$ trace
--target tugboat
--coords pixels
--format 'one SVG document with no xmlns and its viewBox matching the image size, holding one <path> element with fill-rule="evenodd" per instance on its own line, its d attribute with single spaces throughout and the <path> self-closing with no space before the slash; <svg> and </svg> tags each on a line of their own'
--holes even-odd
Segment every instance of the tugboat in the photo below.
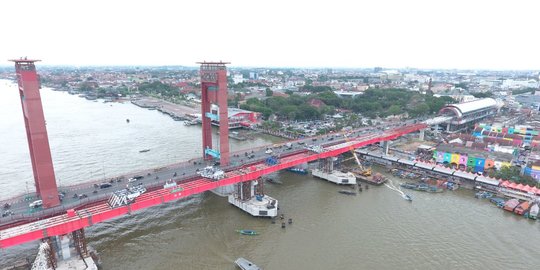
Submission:
<svg viewBox="0 0 540 270">
<path fill-rule="evenodd" d="M 261 268 L 244 258 L 240 257 L 235 262 L 235 263 L 240 269 L 245 270 L 262 270 Z"/>
</svg>

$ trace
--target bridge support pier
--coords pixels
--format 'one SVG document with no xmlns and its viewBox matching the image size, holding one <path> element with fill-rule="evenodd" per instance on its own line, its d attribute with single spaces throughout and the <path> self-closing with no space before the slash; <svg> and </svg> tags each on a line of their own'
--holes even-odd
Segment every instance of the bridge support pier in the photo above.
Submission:
<svg viewBox="0 0 540 270">
<path fill-rule="evenodd" d="M 86 243 L 86 239 L 84 233 L 84 229 L 79 229 L 69 234 L 58 236 L 45 238 L 40 246 L 38 254 L 33 264 L 33 269 L 84 269 L 98 269 L 93 257 L 91 257 Z"/>
<path fill-rule="evenodd" d="M 385 141 L 382 143 L 383 151 L 384 155 L 388 155 L 389 151 L 389 149 L 390 141 Z"/>
<path fill-rule="evenodd" d="M 276 217 L 277 213 L 278 201 L 264 193 L 264 180 L 260 177 L 259 179 L 250 181 L 242 182 L 234 184 L 234 193 L 228 196 L 228 202 L 234 205 L 253 216 L 264 217 Z"/>
<path fill-rule="evenodd" d="M 424 141 L 425 137 L 425 129 L 421 129 L 420 131 L 419 138 L 420 141 Z"/>
</svg>

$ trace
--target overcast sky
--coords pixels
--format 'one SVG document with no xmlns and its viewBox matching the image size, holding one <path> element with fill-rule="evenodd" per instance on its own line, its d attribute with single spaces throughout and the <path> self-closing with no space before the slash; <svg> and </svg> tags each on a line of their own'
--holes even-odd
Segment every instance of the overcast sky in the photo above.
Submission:
<svg viewBox="0 0 540 270">
<path fill-rule="evenodd" d="M 117 0 L 35 1 L 31 0 L 19 1 L 8 0 L 0 2 L 0 64 L 5 65 L 5 60 L 22 56 L 43 59 L 42 65 L 192 65 L 201 60 L 231 61 L 234 66 L 351 67 L 382 67 L 518 69 L 540 69 L 540 0 L 489 1 L 475 0 L 434 0 L 430 1 L 408 0 L 337 0 L 315 1 L 283 0 L 262 1 L 258 0 L 184 0 L 180 1 L 166 0 L 123 1 Z"/>
</svg>

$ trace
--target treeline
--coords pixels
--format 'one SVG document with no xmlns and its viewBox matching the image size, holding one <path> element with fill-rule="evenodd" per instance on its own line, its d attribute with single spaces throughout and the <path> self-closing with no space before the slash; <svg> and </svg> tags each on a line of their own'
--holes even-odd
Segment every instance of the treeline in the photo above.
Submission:
<svg viewBox="0 0 540 270">
<path fill-rule="evenodd" d="M 173 86 L 157 81 L 153 81 L 155 82 L 147 82 L 143 83 L 138 86 L 138 90 L 141 94 L 148 95 L 157 95 L 165 97 L 175 97 L 180 95 L 178 87 Z"/>
<path fill-rule="evenodd" d="M 346 99 L 338 97 L 334 92 L 328 90 L 320 92 L 313 93 L 307 96 L 303 96 L 292 94 L 288 98 L 280 97 L 270 97 L 264 100 L 259 100 L 255 98 L 248 99 L 240 108 L 260 112 L 266 118 L 273 114 L 282 119 L 293 120 L 298 120 L 319 119 L 325 114 L 334 114 L 336 109 L 346 109 L 370 118 L 383 117 L 401 114 L 406 112 L 411 117 L 416 117 L 433 114 L 439 111 L 445 104 L 456 103 L 451 97 L 435 97 L 401 89 L 370 89 L 352 99 Z M 312 99 L 320 100 L 325 104 L 317 108 L 309 104 Z"/>
</svg>

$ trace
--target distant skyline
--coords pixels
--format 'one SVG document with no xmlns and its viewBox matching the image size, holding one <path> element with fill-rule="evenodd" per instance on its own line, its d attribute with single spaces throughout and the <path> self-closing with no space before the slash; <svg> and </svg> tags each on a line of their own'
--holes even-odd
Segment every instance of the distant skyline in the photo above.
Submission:
<svg viewBox="0 0 540 270">
<path fill-rule="evenodd" d="M 44 60 L 39 65 L 100 66 L 104 65 L 119 66 L 133 65 L 146 66 L 165 66 L 170 65 L 195 66 L 198 61 L 229 61 L 234 66 L 261 67 L 364 68 L 377 66 L 388 68 L 526 70 L 540 70 L 540 37 L 537 14 L 540 10 L 540 2 L 532 0 L 514 1 L 477 1 L 449 0 L 428 1 L 412 0 L 407 1 L 391 0 L 355 1 L 345 0 L 323 1 L 249 1 L 245 0 L 227 1 L 196 0 L 176 1 L 157 0 L 149 1 L 40 1 L 7 1 L 1 5 L 0 22 L 3 37 L 0 46 L 0 66 L 12 65 L 6 60 L 23 56 Z"/>
</svg>

